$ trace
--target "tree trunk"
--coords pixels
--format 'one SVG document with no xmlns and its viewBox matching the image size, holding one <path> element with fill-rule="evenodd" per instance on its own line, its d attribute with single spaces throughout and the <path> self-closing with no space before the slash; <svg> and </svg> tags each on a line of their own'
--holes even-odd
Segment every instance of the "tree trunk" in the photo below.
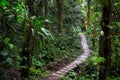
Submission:
<svg viewBox="0 0 120 80">
<path fill-rule="evenodd" d="M 110 60 L 111 46 L 110 34 L 110 30 L 108 26 L 110 23 L 111 8 L 111 0 L 102 0 L 101 4 L 102 2 L 102 9 L 101 24 L 101 28 L 104 33 L 104 35 L 101 35 L 100 38 L 99 42 L 100 44 L 100 48 L 99 55 L 100 57 L 104 57 L 105 59 L 104 63 L 101 63 L 100 65 L 99 72 L 100 70 L 99 75 L 99 80 L 106 80 L 106 79 L 108 75 L 109 68 L 110 64 Z"/>
<path fill-rule="evenodd" d="M 58 35 L 61 35 L 62 33 L 63 21 L 63 0 L 56 0 L 57 8 L 57 12 L 58 24 Z"/>
<path fill-rule="evenodd" d="M 28 10 L 29 8 L 29 14 L 30 16 L 28 17 L 36 15 L 35 8 L 35 4 L 34 6 L 35 0 L 27 0 Z"/>
<path fill-rule="evenodd" d="M 32 22 L 29 20 L 27 20 L 26 25 L 25 24 L 26 30 L 25 41 L 24 41 L 22 50 L 20 55 L 21 55 L 22 60 L 20 64 L 22 66 L 21 71 L 21 77 L 24 78 L 28 78 L 28 80 L 30 80 L 29 76 L 30 78 L 30 69 L 32 60 L 32 56 L 31 56 L 34 50 L 35 45 L 33 33 L 32 35 Z M 34 9 L 34 5 L 32 4 L 34 4 L 34 0 L 28 1 L 30 0 L 27 0 L 27 4 L 29 9 L 29 16 L 28 14 L 30 20 L 30 17 L 34 15 L 35 14 L 36 14 Z"/>
<path fill-rule="evenodd" d="M 26 28 L 27 28 L 26 32 L 25 41 L 23 44 L 23 47 L 21 53 L 22 61 L 21 62 L 21 66 L 23 66 L 23 68 L 21 70 L 21 77 L 24 78 L 28 78 L 28 80 L 31 80 L 29 78 L 30 74 L 31 60 L 31 56 L 33 52 L 34 47 L 33 44 L 32 32 L 31 28 L 31 24 L 29 23 L 27 23 Z"/>
<path fill-rule="evenodd" d="M 86 21 L 85 23 L 86 29 L 89 27 L 90 23 L 89 24 L 90 14 L 90 1 L 92 0 L 87 0 L 87 8 Z"/>
<path fill-rule="evenodd" d="M 43 8 L 44 4 L 43 6 L 43 0 L 39 0 L 38 3 L 38 7 L 36 13 L 37 11 L 36 15 L 39 16 L 43 16 Z"/>
<path fill-rule="evenodd" d="M 48 0 L 44 0 L 44 11 L 45 19 L 49 18 L 48 17 Z M 50 27 L 48 26 L 48 22 L 45 22 L 45 28 L 49 30 L 50 30 Z"/>
</svg>

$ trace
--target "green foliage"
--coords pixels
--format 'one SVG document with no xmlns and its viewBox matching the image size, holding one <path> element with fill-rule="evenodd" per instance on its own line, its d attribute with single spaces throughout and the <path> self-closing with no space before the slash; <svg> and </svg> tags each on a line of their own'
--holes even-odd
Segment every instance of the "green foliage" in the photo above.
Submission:
<svg viewBox="0 0 120 80">
<path fill-rule="evenodd" d="M 111 77 L 113 78 L 109 77 L 106 77 L 108 78 L 105 80 L 120 80 L 120 78 Z"/>
<path fill-rule="evenodd" d="M 10 5 L 10 3 L 6 0 L 1 0 L 0 3 L 0 7 L 2 7 L 3 9 L 7 8 L 5 7 Z"/>
<path fill-rule="evenodd" d="M 93 65 L 97 65 L 104 62 L 106 60 L 102 57 L 93 56 L 93 58 L 92 56 L 90 60 L 93 62 Z"/>
<path fill-rule="evenodd" d="M 31 74 L 35 76 L 40 74 L 41 73 L 40 70 L 38 70 L 33 67 L 31 67 L 30 70 Z"/>
<path fill-rule="evenodd" d="M 42 61 L 42 59 L 38 60 L 37 61 L 36 57 L 33 57 L 32 60 L 33 67 L 34 66 L 41 68 L 44 66 L 45 66 L 45 62 Z M 38 54 L 40 55 L 42 54 Z M 39 57 L 40 57 L 41 56 L 39 56 Z"/>
<path fill-rule="evenodd" d="M 74 72 L 74 70 L 71 71 L 67 74 L 69 75 L 63 76 L 64 77 L 59 80 L 77 80 L 78 79 L 77 76 L 76 72 Z"/>
<path fill-rule="evenodd" d="M 84 23 L 86 19 L 86 12 L 87 12 L 86 8 L 87 4 L 86 0 L 64 0 L 63 10 L 64 8 L 63 32 L 62 36 L 57 36 L 57 22 L 56 5 L 54 1 L 53 0 L 49 0 L 47 8 L 48 8 L 48 14 L 46 18 L 44 15 L 44 11 L 45 9 L 44 4 L 44 0 L 35 0 L 33 4 L 35 10 L 35 14 L 34 16 L 30 16 L 26 2 L 23 0 L 13 1 L 15 0 L 0 0 L 0 74 L 0 79 L 7 80 L 13 80 L 16 78 L 15 74 L 18 75 L 19 71 L 18 70 L 22 68 L 22 67 L 27 68 L 27 66 L 20 66 L 20 63 L 22 58 L 20 56 L 22 48 L 23 48 L 23 44 L 25 40 L 26 29 L 26 25 L 27 25 L 29 21 L 32 26 L 32 36 L 34 36 L 35 47 L 32 56 L 32 67 L 30 68 L 31 76 L 32 80 L 37 80 L 37 76 L 46 77 L 48 73 L 47 69 L 51 67 L 51 66 L 54 67 L 54 63 L 58 61 L 62 65 L 72 61 L 79 55 L 81 55 L 78 53 L 82 53 L 82 49 L 80 43 L 80 38 L 78 37 L 78 33 L 82 31 L 86 33 L 88 43 L 90 47 L 95 53 L 91 53 L 92 57 L 88 59 L 88 63 L 83 67 L 83 71 L 82 75 L 78 75 L 75 71 L 70 71 L 68 75 L 64 76 L 64 80 L 97 80 L 98 78 L 98 71 L 96 66 L 97 66 L 105 61 L 105 59 L 101 57 L 96 57 L 98 56 L 97 52 L 99 51 L 99 46 L 98 48 L 99 42 L 99 36 L 104 35 L 103 31 L 100 30 L 100 19 L 101 9 L 100 0 L 91 0 L 90 5 L 91 9 L 90 10 L 90 17 L 89 21 L 90 25 L 86 31 Z M 111 18 L 114 18 L 110 21 L 112 25 L 107 26 L 112 30 L 110 30 L 111 34 L 111 40 L 112 44 L 111 63 L 110 77 L 108 77 L 108 80 L 120 80 L 120 79 L 116 77 L 119 77 L 120 57 L 120 41 L 119 37 L 120 31 L 119 13 L 120 2 L 119 0 L 114 0 L 112 8 L 113 8 Z M 5 74 L 6 70 L 11 70 L 10 72 L 12 72 L 11 67 L 12 68 L 17 69 L 13 75 L 14 79 L 9 76 Z M 45 29 L 46 23 L 50 28 L 50 30 Z M 1 74 L 4 74 L 7 79 L 1 77 L 2 76 Z M 107 3 L 106 6 L 108 6 Z"/>
</svg>

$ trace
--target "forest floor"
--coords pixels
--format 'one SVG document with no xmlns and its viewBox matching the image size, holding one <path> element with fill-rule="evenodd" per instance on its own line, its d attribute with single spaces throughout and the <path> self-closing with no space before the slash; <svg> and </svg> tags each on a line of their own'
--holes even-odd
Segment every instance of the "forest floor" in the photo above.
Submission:
<svg viewBox="0 0 120 80">
<path fill-rule="evenodd" d="M 63 61 L 61 62 L 65 64 L 61 64 L 60 61 L 58 61 L 54 62 L 54 66 L 50 68 L 49 67 L 49 72 L 48 77 L 43 80 L 57 80 L 64 75 L 65 75 L 70 71 L 73 69 L 75 69 L 78 65 L 82 65 L 87 58 L 89 57 L 90 53 L 89 46 L 87 44 L 86 38 L 84 34 L 80 33 L 78 34 L 80 38 L 81 36 L 81 43 L 83 51 L 83 52 L 80 56 L 76 57 L 78 58 L 73 61 L 69 61 L 69 58 L 68 60 L 64 60 L 64 63 Z M 69 63 L 70 62 L 72 63 Z"/>
</svg>

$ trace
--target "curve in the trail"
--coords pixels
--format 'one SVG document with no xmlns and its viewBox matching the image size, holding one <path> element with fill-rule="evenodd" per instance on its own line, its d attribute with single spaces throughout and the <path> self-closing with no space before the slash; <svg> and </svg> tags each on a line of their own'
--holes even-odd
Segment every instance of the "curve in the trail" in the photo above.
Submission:
<svg viewBox="0 0 120 80">
<path fill-rule="evenodd" d="M 81 43 L 83 50 L 82 56 L 81 54 L 76 60 L 75 60 L 66 66 L 54 73 L 49 76 L 48 78 L 44 79 L 45 80 L 57 80 L 62 76 L 66 74 L 71 70 L 77 67 L 77 65 L 80 65 L 81 64 L 89 57 L 90 53 L 89 46 L 87 44 L 86 38 L 84 34 L 82 33 L 77 34 L 81 37 Z"/>
</svg>

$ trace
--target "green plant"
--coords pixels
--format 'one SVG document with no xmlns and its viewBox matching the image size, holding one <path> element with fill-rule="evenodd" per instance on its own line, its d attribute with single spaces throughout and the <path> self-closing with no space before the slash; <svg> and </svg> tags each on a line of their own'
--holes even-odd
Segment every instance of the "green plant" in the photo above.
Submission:
<svg viewBox="0 0 120 80">
<path fill-rule="evenodd" d="M 106 60 L 102 57 L 93 56 L 93 58 L 92 56 L 90 60 L 92 61 L 93 65 L 97 65 L 105 61 Z"/>
</svg>

